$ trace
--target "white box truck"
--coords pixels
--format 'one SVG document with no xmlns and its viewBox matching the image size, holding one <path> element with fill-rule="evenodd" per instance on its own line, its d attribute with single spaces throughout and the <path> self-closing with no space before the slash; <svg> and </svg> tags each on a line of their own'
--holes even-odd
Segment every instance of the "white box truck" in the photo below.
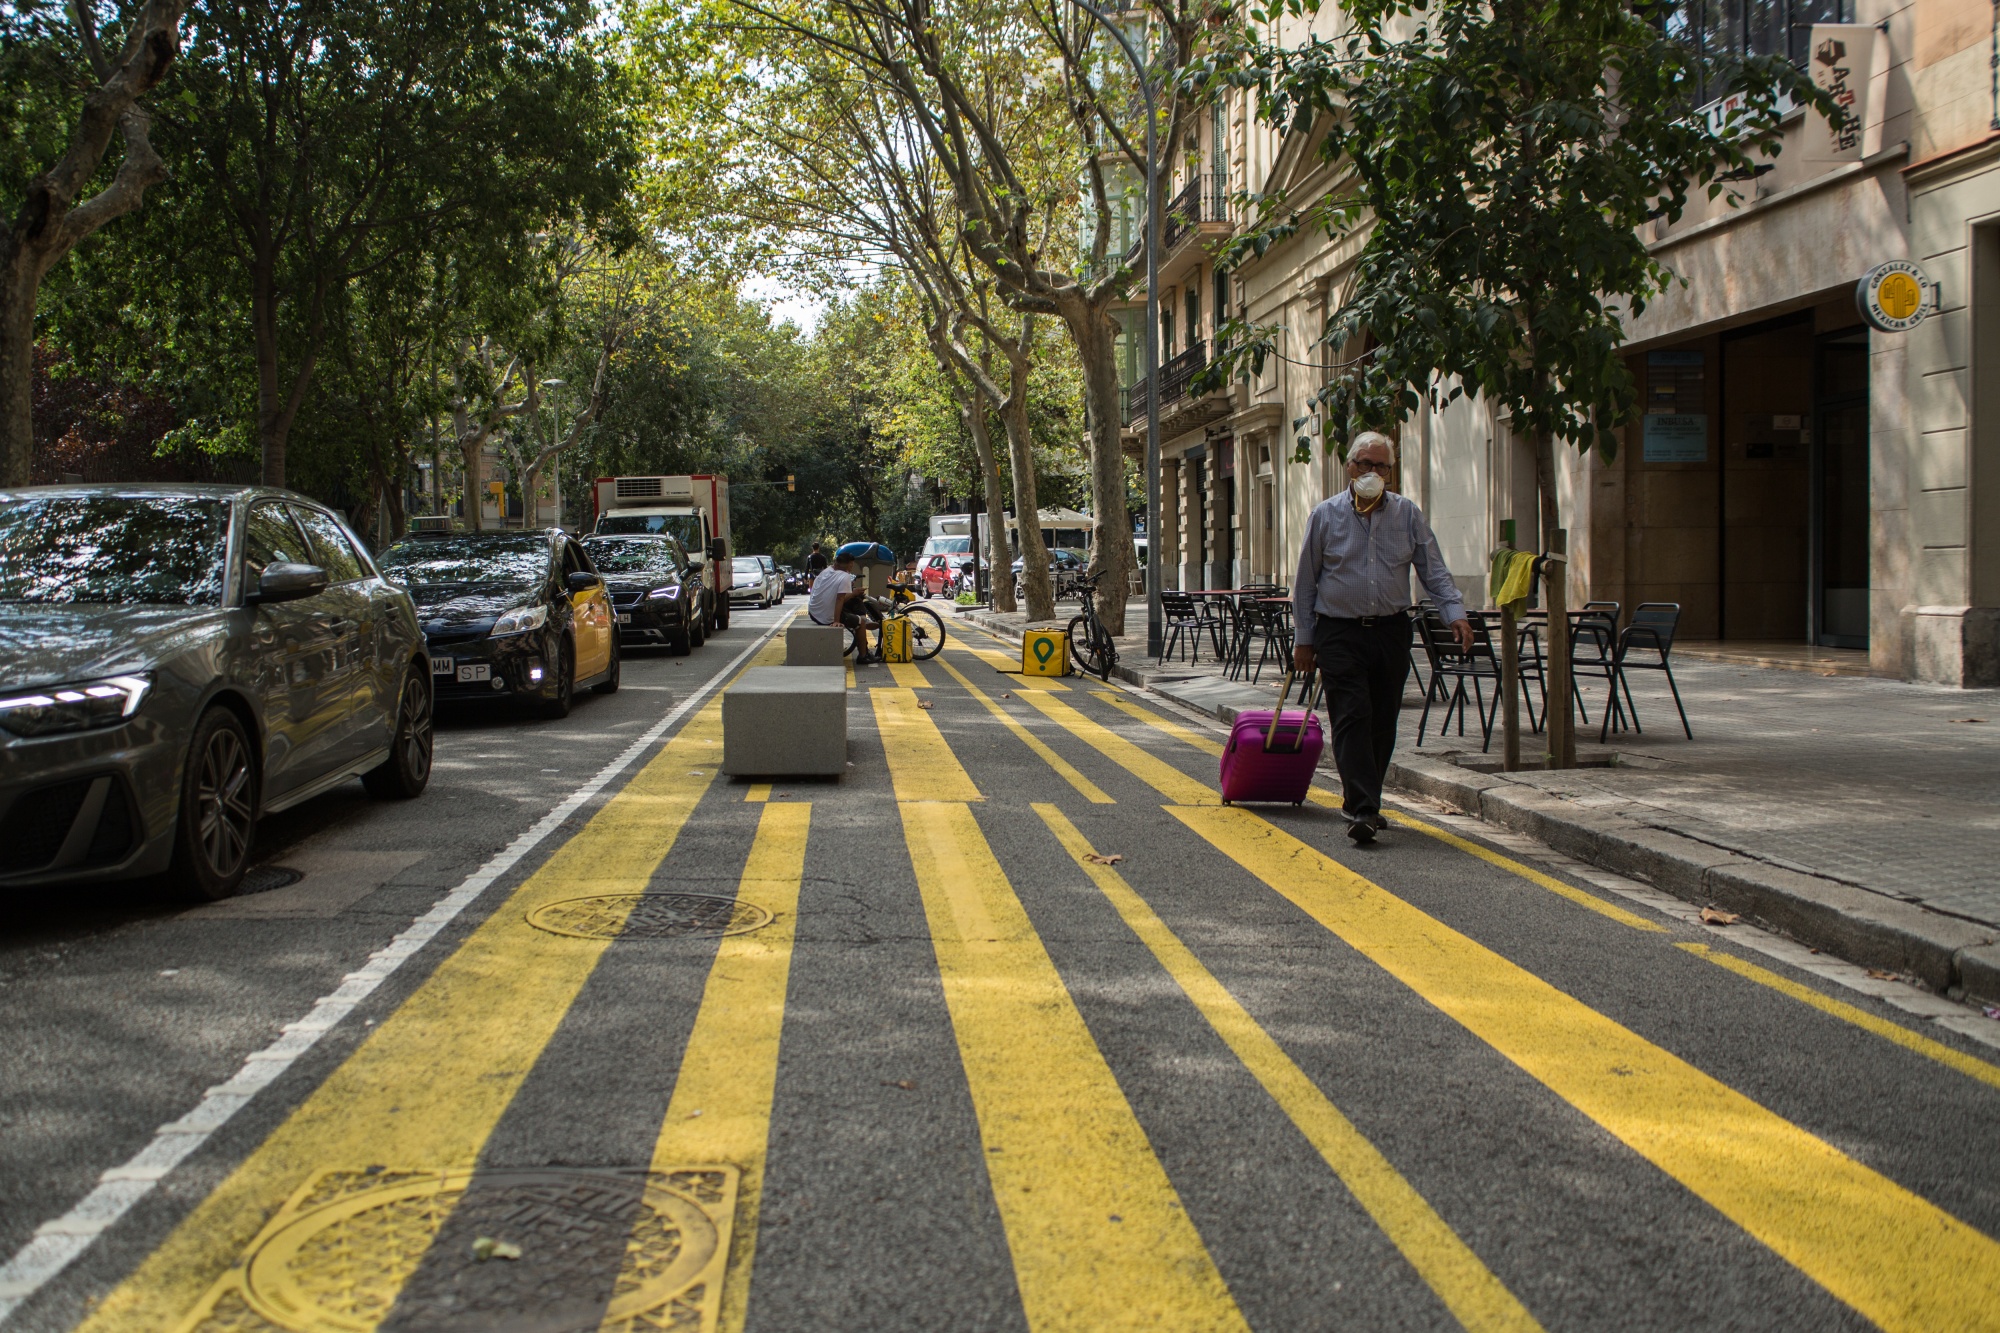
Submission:
<svg viewBox="0 0 2000 1333">
<path fill-rule="evenodd" d="M 702 568 L 712 629 L 727 629 L 729 624 L 730 530 L 727 477 L 713 474 L 599 477 L 594 483 L 592 534 L 628 534 L 667 533 L 679 538 L 691 559 Z"/>
</svg>

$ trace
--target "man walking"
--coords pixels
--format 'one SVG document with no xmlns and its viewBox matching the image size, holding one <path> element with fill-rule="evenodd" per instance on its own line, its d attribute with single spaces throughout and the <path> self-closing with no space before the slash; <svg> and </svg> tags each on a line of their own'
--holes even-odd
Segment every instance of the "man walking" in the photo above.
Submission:
<svg viewBox="0 0 2000 1333">
<path fill-rule="evenodd" d="M 1336 766 L 1341 779 L 1349 837 L 1364 845 L 1389 826 L 1381 811 L 1381 793 L 1393 750 L 1410 660 L 1409 588 L 1412 565 L 1462 650 L 1472 647 L 1472 629 L 1432 531 L 1417 504 L 1388 489 L 1396 468 L 1391 445 L 1386 436 L 1373 431 L 1356 435 L 1349 448 L 1346 489 L 1318 505 L 1309 517 L 1293 592 L 1296 669 L 1302 673 L 1318 664 L 1326 691 Z"/>
<path fill-rule="evenodd" d="M 807 580 L 809 587 L 828 566 L 828 559 L 823 553 L 819 543 L 815 542 L 811 546 L 811 550 L 806 562 Z"/>
</svg>

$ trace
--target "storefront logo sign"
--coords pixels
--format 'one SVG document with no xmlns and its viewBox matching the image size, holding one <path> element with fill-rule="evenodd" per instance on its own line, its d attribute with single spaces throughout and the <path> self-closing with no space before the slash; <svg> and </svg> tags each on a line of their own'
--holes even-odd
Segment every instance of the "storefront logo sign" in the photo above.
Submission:
<svg viewBox="0 0 2000 1333">
<path fill-rule="evenodd" d="M 1880 33 L 1873 25 L 1818 25 L 1812 26 L 1810 71 L 1814 84 L 1827 95 L 1845 115 L 1839 126 L 1815 113 L 1805 128 L 1804 161 L 1819 163 L 1858 161 L 1863 155 L 1863 127 L 1869 116 L 1869 98 Z"/>
<path fill-rule="evenodd" d="M 1708 461 L 1708 417 L 1704 414 L 1678 414 L 1656 413 L 1643 416 L 1643 459 L 1649 463 L 1704 463 Z"/>
<path fill-rule="evenodd" d="M 1863 319 L 1873 328 L 1887 332 L 1907 331 L 1920 323 L 1938 304 L 1938 289 L 1919 265 L 1905 260 L 1892 260 L 1876 266 L 1856 285 L 1856 304 Z"/>
</svg>

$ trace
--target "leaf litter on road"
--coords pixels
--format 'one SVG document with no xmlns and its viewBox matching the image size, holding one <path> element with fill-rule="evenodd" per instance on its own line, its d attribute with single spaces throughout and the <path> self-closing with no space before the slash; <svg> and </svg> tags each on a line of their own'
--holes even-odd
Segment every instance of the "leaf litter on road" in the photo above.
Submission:
<svg viewBox="0 0 2000 1333">
<path fill-rule="evenodd" d="M 1726 925 L 1736 923 L 1741 919 L 1739 914 L 1734 913 L 1718 908 L 1710 906 L 1701 909 L 1700 918 L 1704 924 L 1717 925 Z"/>
<path fill-rule="evenodd" d="M 511 1261 L 521 1259 L 522 1251 L 518 1245 L 498 1240 L 491 1237 L 481 1236 L 472 1241 L 472 1250 L 475 1260 L 482 1263 L 494 1258 Z"/>
<path fill-rule="evenodd" d="M 1113 865 L 1121 862 L 1126 858 L 1121 854 L 1111 854 L 1107 855 L 1091 852 L 1085 854 L 1084 859 L 1091 863 L 1105 865 Z"/>
</svg>

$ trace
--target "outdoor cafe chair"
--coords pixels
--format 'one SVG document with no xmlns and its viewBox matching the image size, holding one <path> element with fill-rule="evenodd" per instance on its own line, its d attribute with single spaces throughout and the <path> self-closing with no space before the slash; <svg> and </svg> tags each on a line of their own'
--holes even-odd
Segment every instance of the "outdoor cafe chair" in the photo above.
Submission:
<svg viewBox="0 0 2000 1333">
<path fill-rule="evenodd" d="M 1238 598 L 1235 612 L 1239 626 L 1230 673 L 1232 679 L 1248 676 L 1253 683 L 1260 679 L 1261 671 L 1275 652 L 1283 663 L 1289 663 L 1292 649 L 1292 636 L 1289 607 L 1247 596 Z M 1256 661 L 1252 664 L 1251 653 L 1254 646 L 1257 653 Z"/>
<path fill-rule="evenodd" d="M 1195 599 L 1184 592 L 1164 589 L 1161 595 L 1164 620 L 1167 636 L 1163 645 L 1162 660 L 1169 658 L 1178 650 L 1188 653 L 1189 664 L 1198 663 L 1200 642 L 1205 629 L 1204 621 Z"/>
<path fill-rule="evenodd" d="M 1659 670 L 1665 675 L 1687 738 L 1692 740 L 1692 731 L 1670 667 L 1670 655 L 1681 607 L 1674 603 L 1642 603 L 1635 609 L 1632 621 L 1618 638 L 1613 667 L 1616 685 L 1622 686 L 1634 729 L 1639 730 L 1638 718 L 1625 673 L 1629 670 Z M 1635 657 L 1635 652 L 1652 656 Z"/>
<path fill-rule="evenodd" d="M 1615 611 L 1588 607 L 1572 617 L 1570 635 L 1571 684 L 1574 701 L 1584 725 L 1588 726 L 1588 717 L 1580 686 L 1582 677 L 1602 678 L 1606 682 L 1608 698 L 1601 727 L 1601 735 L 1613 729 L 1623 730 L 1625 711 L 1619 699 L 1616 678 L 1617 632 Z"/>
<path fill-rule="evenodd" d="M 1476 709 L 1480 718 L 1483 751 L 1490 748 L 1494 717 L 1500 702 L 1497 661 L 1492 656 L 1490 635 L 1483 631 L 1484 615 L 1478 612 L 1467 613 L 1475 626 L 1475 646 L 1471 653 L 1461 652 L 1435 608 L 1427 608 L 1417 618 L 1417 632 L 1431 668 L 1416 746 L 1422 746 L 1431 709 L 1438 701 L 1445 704 L 1438 735 L 1444 736 L 1455 712 L 1458 718 L 1459 735 L 1463 737 L 1467 708 Z M 1497 687 L 1490 705 L 1483 697 L 1484 680 L 1493 680 Z M 1468 695 L 1466 681 L 1472 681 L 1472 692 Z M 1485 652 L 1481 652 L 1480 639 L 1485 638 Z"/>
</svg>

